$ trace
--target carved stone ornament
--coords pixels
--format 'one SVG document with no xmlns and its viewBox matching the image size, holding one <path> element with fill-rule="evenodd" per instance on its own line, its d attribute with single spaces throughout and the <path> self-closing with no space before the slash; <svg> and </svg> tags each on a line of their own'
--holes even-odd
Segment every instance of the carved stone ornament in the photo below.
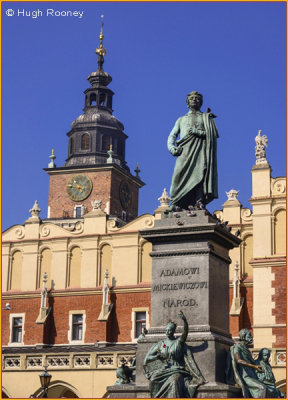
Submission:
<svg viewBox="0 0 288 400">
<path fill-rule="evenodd" d="M 284 178 L 275 178 L 277 179 L 272 179 L 271 186 L 273 196 L 274 195 L 282 195 L 286 193 L 286 179 Z"/>
<path fill-rule="evenodd" d="M 50 228 L 48 226 L 44 225 L 44 227 L 43 225 L 40 231 L 40 236 L 44 237 L 49 236 L 50 232 Z"/>
<path fill-rule="evenodd" d="M 84 225 L 82 221 L 78 221 L 75 225 L 75 231 L 74 229 L 73 234 L 79 234 L 83 232 L 84 230 Z"/>
<path fill-rule="evenodd" d="M 33 219 L 34 218 L 39 218 L 39 215 L 41 211 L 40 207 L 39 209 L 38 201 L 36 200 L 33 206 L 29 211 L 31 214 Z"/>
<path fill-rule="evenodd" d="M 101 212 L 102 200 L 92 200 L 91 203 L 92 207 L 92 211 L 98 211 L 100 210 Z"/>
<path fill-rule="evenodd" d="M 232 189 L 228 192 L 226 192 L 226 193 L 228 200 L 228 201 L 237 200 L 239 192 L 239 191 Z"/>
<path fill-rule="evenodd" d="M 262 130 L 259 130 L 257 135 L 255 138 L 256 145 L 255 148 L 256 164 L 260 164 L 267 163 L 265 146 L 266 147 L 268 147 L 267 142 L 268 144 L 268 139 L 266 135 L 261 136 L 261 134 Z"/>
<path fill-rule="evenodd" d="M 286 365 L 286 351 L 278 351 L 276 354 L 276 365 Z"/>
<path fill-rule="evenodd" d="M 15 230 L 15 235 L 17 239 L 22 239 L 25 235 L 25 231 L 23 226 L 19 226 L 21 227 L 17 227 Z"/>
<path fill-rule="evenodd" d="M 241 210 L 241 216 L 242 220 L 248 222 L 248 221 L 252 221 L 252 213 L 250 209 L 246 208 L 245 208 Z"/>
<path fill-rule="evenodd" d="M 169 206 L 170 198 L 168 193 L 165 187 L 162 194 L 158 199 L 160 201 L 160 205 L 161 207 L 165 206 Z"/>
<path fill-rule="evenodd" d="M 147 217 L 145 220 L 145 226 L 148 227 L 152 227 L 154 224 L 154 220 L 152 216 L 151 217 Z"/>
</svg>

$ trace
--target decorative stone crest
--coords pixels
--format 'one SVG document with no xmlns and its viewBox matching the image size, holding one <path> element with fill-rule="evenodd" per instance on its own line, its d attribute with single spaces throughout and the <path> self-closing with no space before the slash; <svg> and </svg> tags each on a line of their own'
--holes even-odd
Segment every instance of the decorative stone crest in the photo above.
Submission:
<svg viewBox="0 0 288 400">
<path fill-rule="evenodd" d="M 266 135 L 261 136 L 261 134 L 262 130 L 258 130 L 258 134 L 255 138 L 256 145 L 255 148 L 256 164 L 262 164 L 267 163 L 265 146 L 266 147 L 268 147 L 267 142 L 268 144 L 268 139 Z"/>
<path fill-rule="evenodd" d="M 226 192 L 226 194 L 229 202 L 230 201 L 237 200 L 238 198 L 239 191 L 232 189 L 228 192 Z"/>
<path fill-rule="evenodd" d="M 158 199 L 160 201 L 160 205 L 161 207 L 165 207 L 169 206 L 170 198 L 168 193 L 165 187 L 162 194 Z"/>
<path fill-rule="evenodd" d="M 39 218 L 39 215 L 41 211 L 40 207 L 39 209 L 38 201 L 36 200 L 33 206 L 29 211 L 31 214 L 33 219 L 34 218 Z"/>
<path fill-rule="evenodd" d="M 102 201 L 103 200 L 92 200 L 91 203 L 92 207 L 92 211 L 101 211 Z"/>
</svg>

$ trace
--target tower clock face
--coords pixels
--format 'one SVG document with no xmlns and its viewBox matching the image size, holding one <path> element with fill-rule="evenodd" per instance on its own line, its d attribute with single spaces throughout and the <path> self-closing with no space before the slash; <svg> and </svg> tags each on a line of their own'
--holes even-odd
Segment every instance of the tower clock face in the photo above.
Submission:
<svg viewBox="0 0 288 400">
<path fill-rule="evenodd" d="M 76 201 L 81 201 L 87 198 L 90 194 L 93 186 L 91 181 L 90 178 L 84 175 L 74 175 L 68 182 L 66 188 L 67 193 L 71 200 Z"/>
<path fill-rule="evenodd" d="M 128 183 L 124 181 L 122 181 L 120 185 L 119 190 L 120 202 L 123 208 L 126 209 L 128 208 L 131 202 L 131 198 L 132 198 Z"/>
</svg>

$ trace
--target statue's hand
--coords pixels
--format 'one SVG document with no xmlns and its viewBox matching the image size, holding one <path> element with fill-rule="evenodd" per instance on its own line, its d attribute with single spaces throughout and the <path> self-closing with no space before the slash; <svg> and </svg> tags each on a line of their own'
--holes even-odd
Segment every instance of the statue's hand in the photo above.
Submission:
<svg viewBox="0 0 288 400">
<path fill-rule="evenodd" d="M 258 372 L 262 373 L 263 371 L 262 367 L 259 365 L 257 365 L 256 368 Z"/>
<path fill-rule="evenodd" d="M 191 129 L 190 127 L 189 133 L 192 134 L 197 137 L 201 138 L 205 138 L 206 135 L 204 130 L 197 129 L 196 127 L 192 127 Z"/>
<path fill-rule="evenodd" d="M 178 156 L 182 153 L 183 149 L 181 146 L 175 147 L 174 145 L 170 150 L 171 154 L 174 156 Z"/>
<path fill-rule="evenodd" d="M 187 321 L 186 317 L 185 316 L 181 310 L 178 315 L 184 322 L 186 320 Z"/>
<path fill-rule="evenodd" d="M 161 353 L 162 352 L 158 352 L 157 354 L 157 358 L 161 360 L 162 360 L 166 359 L 166 355 Z"/>
</svg>

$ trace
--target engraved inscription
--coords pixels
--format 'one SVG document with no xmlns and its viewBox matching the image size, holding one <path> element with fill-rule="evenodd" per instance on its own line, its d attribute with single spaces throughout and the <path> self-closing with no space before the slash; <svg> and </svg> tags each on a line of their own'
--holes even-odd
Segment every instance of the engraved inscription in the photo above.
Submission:
<svg viewBox="0 0 288 400">
<path fill-rule="evenodd" d="M 192 267 L 190 268 L 165 269 L 160 272 L 160 277 L 165 276 L 163 277 L 172 276 L 186 276 L 190 275 L 199 274 L 199 268 L 197 267 Z"/>
<path fill-rule="evenodd" d="M 208 288 L 208 284 L 205 280 L 205 282 L 195 282 L 175 283 L 171 283 L 159 284 L 155 284 L 153 287 L 153 292 L 170 290 L 174 290 L 198 289 Z"/>
<path fill-rule="evenodd" d="M 176 307 L 197 307 L 198 305 L 195 299 L 186 299 L 182 300 L 178 299 L 165 299 L 163 302 L 163 306 L 164 308 L 169 307 L 167 308 Z"/>
</svg>

